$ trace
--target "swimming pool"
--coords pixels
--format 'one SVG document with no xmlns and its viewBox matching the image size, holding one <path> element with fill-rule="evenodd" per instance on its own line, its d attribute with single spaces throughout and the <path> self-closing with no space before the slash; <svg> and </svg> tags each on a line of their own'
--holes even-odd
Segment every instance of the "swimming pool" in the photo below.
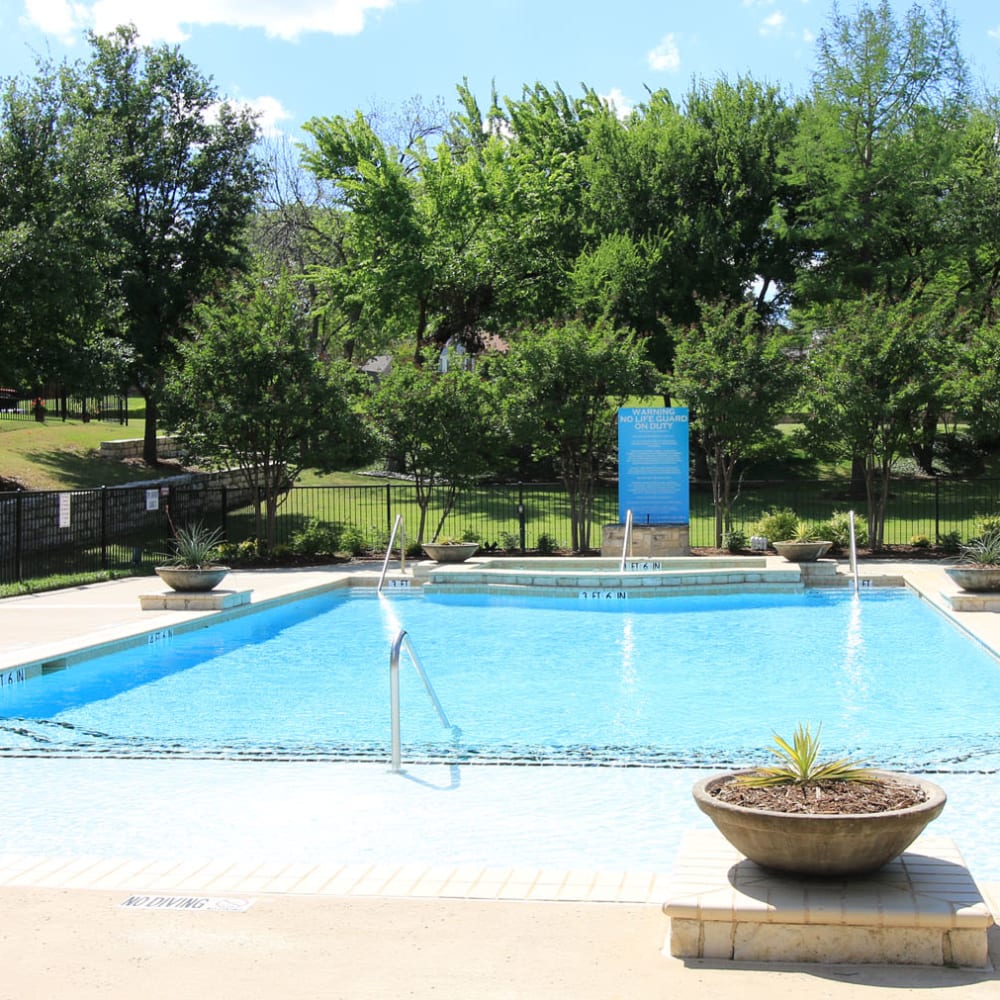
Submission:
<svg viewBox="0 0 1000 1000">
<path fill-rule="evenodd" d="M 13 756 L 203 757 L 263 760 L 387 760 L 389 755 L 388 646 L 397 629 L 406 627 L 455 729 L 443 730 L 415 674 L 402 664 L 403 748 L 406 761 L 722 767 L 757 760 L 773 731 L 789 733 L 800 720 L 823 725 L 823 744 L 832 753 L 858 754 L 888 767 L 919 771 L 997 772 L 1000 758 L 993 708 L 1000 698 L 1000 667 L 994 658 L 907 591 L 880 589 L 857 596 L 841 591 L 602 602 L 450 596 L 327 594 L 89 661 L 3 691 L 0 703 L 0 755 Z"/>
</svg>

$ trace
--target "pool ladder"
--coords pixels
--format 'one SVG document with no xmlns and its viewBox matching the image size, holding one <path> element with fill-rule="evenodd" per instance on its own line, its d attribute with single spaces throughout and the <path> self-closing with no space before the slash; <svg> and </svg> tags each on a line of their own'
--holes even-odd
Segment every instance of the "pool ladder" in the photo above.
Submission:
<svg viewBox="0 0 1000 1000">
<path fill-rule="evenodd" d="M 633 521 L 633 513 L 630 508 L 626 513 L 625 525 L 623 535 L 623 547 L 620 564 L 620 572 L 625 572 L 628 558 L 631 553 Z"/>
<path fill-rule="evenodd" d="M 391 772 L 398 773 L 401 769 L 400 703 L 399 692 L 399 663 L 401 651 L 405 648 L 413 665 L 416 669 L 433 704 L 444 728 L 456 731 L 451 724 L 417 655 L 410 642 L 405 629 L 400 629 L 391 646 L 390 655 L 391 740 Z"/>
<path fill-rule="evenodd" d="M 394 522 L 377 586 L 377 594 L 381 594 L 388 569 L 394 543 L 398 532 L 400 539 L 400 570 L 405 573 L 406 565 L 406 553 L 405 530 L 402 514 L 397 514 Z"/>
<path fill-rule="evenodd" d="M 854 592 L 858 593 L 860 585 L 856 541 L 855 514 L 852 509 L 848 514 L 849 532 L 850 556 L 850 569 L 852 574 L 854 587 Z"/>
</svg>

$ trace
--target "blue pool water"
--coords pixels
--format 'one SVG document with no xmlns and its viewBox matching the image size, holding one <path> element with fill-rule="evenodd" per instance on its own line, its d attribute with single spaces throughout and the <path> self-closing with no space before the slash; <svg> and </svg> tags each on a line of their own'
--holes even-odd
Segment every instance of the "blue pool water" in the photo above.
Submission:
<svg viewBox="0 0 1000 1000">
<path fill-rule="evenodd" d="M 436 598 L 395 594 L 383 599 L 340 592 L 324 595 L 96 659 L 4 691 L 0 697 L 0 754 L 14 756 L 198 757 L 291 760 L 387 760 L 389 753 L 388 649 L 396 630 L 405 627 L 455 728 L 444 730 L 404 655 L 401 674 L 404 758 L 432 762 L 656 764 L 680 767 L 714 767 L 758 761 L 773 732 L 789 734 L 800 721 L 822 726 L 823 745 L 830 753 L 860 755 L 882 766 L 932 772 L 996 772 L 1000 767 L 1000 741 L 995 720 L 1000 697 L 1000 664 L 908 591 L 886 590 L 855 596 L 841 591 L 789 595 L 654 599 L 601 603 L 571 599 L 501 600 L 476 596 Z"/>
</svg>

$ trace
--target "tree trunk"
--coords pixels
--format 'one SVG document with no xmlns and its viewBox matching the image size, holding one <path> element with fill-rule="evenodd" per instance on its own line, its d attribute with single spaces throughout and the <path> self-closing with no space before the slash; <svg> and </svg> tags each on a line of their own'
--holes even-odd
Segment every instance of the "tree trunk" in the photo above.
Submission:
<svg viewBox="0 0 1000 1000">
<path fill-rule="evenodd" d="M 153 466 L 158 465 L 157 420 L 158 416 L 156 403 L 152 395 L 144 390 L 145 410 L 145 427 L 143 443 L 143 459 L 146 464 Z"/>
<path fill-rule="evenodd" d="M 937 432 L 938 416 L 937 407 L 929 405 L 923 412 L 917 437 L 912 446 L 912 454 L 920 469 L 924 474 L 933 476 L 934 444 Z"/>
<path fill-rule="evenodd" d="M 853 499 L 869 499 L 867 480 L 866 466 L 864 457 L 860 455 L 854 455 L 852 458 L 851 475 L 851 481 L 849 489 L 849 496 Z"/>
</svg>

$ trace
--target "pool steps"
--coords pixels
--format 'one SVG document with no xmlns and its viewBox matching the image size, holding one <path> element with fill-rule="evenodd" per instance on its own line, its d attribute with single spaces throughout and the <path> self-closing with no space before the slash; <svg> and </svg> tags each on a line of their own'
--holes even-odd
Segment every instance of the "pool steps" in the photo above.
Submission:
<svg viewBox="0 0 1000 1000">
<path fill-rule="evenodd" d="M 839 572 L 835 560 L 821 560 L 815 563 L 786 563 L 759 557 L 678 557 L 629 561 L 635 568 L 622 571 L 616 559 L 474 559 L 461 564 L 444 566 L 428 560 L 413 566 L 414 583 L 422 583 L 427 594 L 487 593 L 499 596 L 518 595 L 618 599 L 743 593 L 750 589 L 756 593 L 799 593 L 807 587 L 847 587 L 851 580 Z"/>
</svg>

